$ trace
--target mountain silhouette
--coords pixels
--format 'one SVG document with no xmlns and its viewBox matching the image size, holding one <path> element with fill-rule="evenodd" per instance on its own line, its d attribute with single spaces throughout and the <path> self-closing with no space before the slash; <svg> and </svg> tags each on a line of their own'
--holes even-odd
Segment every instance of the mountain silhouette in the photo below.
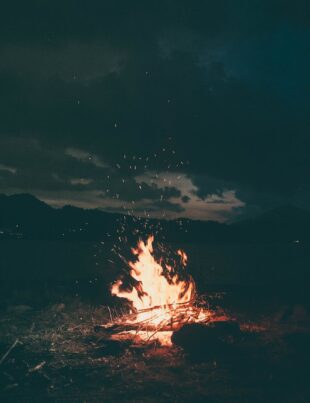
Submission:
<svg viewBox="0 0 310 403">
<path fill-rule="evenodd" d="M 160 234 L 161 238 L 171 242 L 264 242 L 273 241 L 298 242 L 309 238 L 310 212 L 291 206 L 284 206 L 267 212 L 258 217 L 237 222 L 228 225 L 212 221 L 201 221 L 182 218 L 174 220 L 162 220 L 139 218 L 121 214 L 106 212 L 96 209 L 84 209 L 71 206 L 66 206 L 57 209 L 50 206 L 29 194 L 17 194 L 8 196 L 0 193 L 0 239 L 85 240 L 91 241 L 108 240 L 112 241 L 121 235 L 131 239 L 138 236 L 144 236 L 151 233 Z"/>
</svg>

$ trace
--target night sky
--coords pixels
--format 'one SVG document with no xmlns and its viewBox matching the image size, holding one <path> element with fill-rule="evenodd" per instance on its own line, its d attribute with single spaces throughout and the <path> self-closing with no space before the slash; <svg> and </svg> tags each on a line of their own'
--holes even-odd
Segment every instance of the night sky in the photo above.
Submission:
<svg viewBox="0 0 310 403">
<path fill-rule="evenodd" d="M 2 7 L 0 17 L 0 193 L 30 193 L 57 208 L 67 204 L 88 208 L 100 208 L 106 211 L 132 211 L 137 214 L 171 218 L 180 216 L 206 220 L 231 221 L 252 216 L 286 204 L 306 209 L 310 204 L 310 112 L 310 2 L 301 0 L 274 0 L 116 1 L 11 1 Z"/>
</svg>

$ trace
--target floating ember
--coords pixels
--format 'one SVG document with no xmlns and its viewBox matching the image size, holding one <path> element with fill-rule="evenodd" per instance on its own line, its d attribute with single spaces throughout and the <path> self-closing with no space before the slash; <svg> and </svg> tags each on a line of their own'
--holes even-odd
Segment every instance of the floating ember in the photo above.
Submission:
<svg viewBox="0 0 310 403">
<path fill-rule="evenodd" d="M 186 272 L 187 256 L 184 251 L 178 250 L 175 255 L 176 259 L 170 259 L 169 263 L 162 257 L 156 260 L 153 248 L 154 237 L 150 236 L 145 244 L 141 239 L 136 248 L 131 249 L 136 258 L 134 262 L 129 261 L 131 286 L 126 286 L 123 280 L 119 279 L 112 286 L 111 291 L 112 295 L 125 299 L 131 303 L 132 309 L 130 313 L 119 317 L 103 328 L 113 330 L 116 335 L 134 335 L 145 341 L 157 340 L 162 344 L 167 345 L 171 344 L 171 336 L 174 331 L 180 329 L 184 324 L 197 323 L 204 323 L 214 320 L 214 314 L 209 310 L 198 305 L 195 283 L 192 277 Z"/>
</svg>

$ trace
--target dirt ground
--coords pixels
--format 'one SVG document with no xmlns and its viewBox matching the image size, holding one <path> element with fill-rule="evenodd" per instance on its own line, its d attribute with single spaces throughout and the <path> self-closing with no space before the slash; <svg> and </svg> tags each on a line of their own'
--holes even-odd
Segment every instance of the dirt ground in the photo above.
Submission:
<svg viewBox="0 0 310 403">
<path fill-rule="evenodd" d="M 233 354 L 220 353 L 196 355 L 200 346 L 195 346 L 195 355 L 178 347 L 164 348 L 155 345 L 147 346 L 134 346 L 127 343 L 107 343 L 99 332 L 94 332 L 94 326 L 108 321 L 110 315 L 107 307 L 94 306 L 80 300 L 65 300 L 39 308 L 26 305 L 8 305 L 2 309 L 0 323 L 0 396 L 2 402 L 101 402 L 105 401 L 156 402 L 245 402 L 252 403 L 261 402 L 298 403 L 310 401 L 308 377 L 309 373 L 309 320 L 305 308 L 300 306 L 280 308 L 267 315 L 257 315 L 256 321 L 246 316 L 246 312 L 233 312 L 240 325 L 244 334 Z M 201 349 L 206 352 L 206 345 Z"/>
</svg>

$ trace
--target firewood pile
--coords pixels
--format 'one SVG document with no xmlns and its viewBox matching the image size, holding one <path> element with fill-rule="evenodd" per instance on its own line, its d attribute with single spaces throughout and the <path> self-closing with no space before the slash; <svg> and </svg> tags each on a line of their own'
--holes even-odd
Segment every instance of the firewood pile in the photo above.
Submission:
<svg viewBox="0 0 310 403">
<path fill-rule="evenodd" d="M 173 332 L 179 330 L 185 325 L 197 323 L 206 325 L 211 322 L 227 320 L 227 316 L 223 312 L 219 313 L 203 307 L 201 302 L 189 301 L 190 302 L 164 306 L 157 306 L 142 310 L 120 315 L 111 319 L 108 323 L 96 326 L 95 331 L 102 331 L 109 335 L 113 335 L 126 332 L 133 332 L 134 335 L 139 335 L 139 332 L 150 332 L 147 341 L 153 340 L 159 332 Z"/>
</svg>

